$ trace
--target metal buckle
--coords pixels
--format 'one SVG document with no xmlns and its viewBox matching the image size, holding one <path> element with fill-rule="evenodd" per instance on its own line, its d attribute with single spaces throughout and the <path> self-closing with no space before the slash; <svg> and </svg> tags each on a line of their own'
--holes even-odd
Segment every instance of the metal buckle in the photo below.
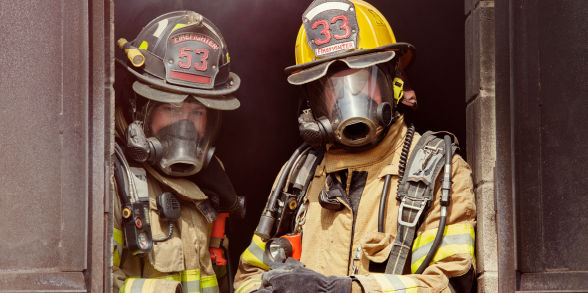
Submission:
<svg viewBox="0 0 588 293">
<path fill-rule="evenodd" d="M 422 164 L 422 165 L 421 169 L 425 169 L 428 163 L 431 158 L 442 150 L 442 149 L 443 148 L 426 145 L 425 144 L 423 151 L 424 152 L 426 156 Z"/>
<path fill-rule="evenodd" d="M 415 227 L 419 220 L 421 215 L 425 208 L 428 201 L 419 199 L 420 201 L 420 206 L 416 206 L 407 204 L 405 203 L 406 197 L 403 197 L 399 207 L 398 216 L 398 223 L 401 225 L 409 227 Z M 410 222 L 405 221 L 402 219 L 403 211 L 406 208 L 417 211 L 417 213 L 414 219 Z"/>
</svg>

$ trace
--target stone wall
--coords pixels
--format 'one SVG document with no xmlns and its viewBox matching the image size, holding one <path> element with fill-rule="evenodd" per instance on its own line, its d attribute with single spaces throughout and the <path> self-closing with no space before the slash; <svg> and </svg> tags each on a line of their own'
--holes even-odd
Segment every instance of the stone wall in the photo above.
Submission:
<svg viewBox="0 0 588 293">
<path fill-rule="evenodd" d="M 495 87 L 494 28 L 494 1 L 465 0 L 465 11 L 466 19 L 465 23 L 466 93 L 467 148 L 468 160 L 473 170 L 478 215 L 477 220 L 476 247 L 478 286 L 478 292 L 498 292 L 496 209 L 494 186 L 494 170 L 496 159 Z"/>
</svg>

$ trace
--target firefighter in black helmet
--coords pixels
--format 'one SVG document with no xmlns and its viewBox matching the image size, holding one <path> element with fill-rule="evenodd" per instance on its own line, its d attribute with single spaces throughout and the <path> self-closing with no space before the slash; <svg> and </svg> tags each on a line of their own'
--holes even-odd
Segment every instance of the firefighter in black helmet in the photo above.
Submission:
<svg viewBox="0 0 588 293">
<path fill-rule="evenodd" d="M 237 196 L 218 159 L 214 155 L 214 141 L 219 130 L 222 112 L 237 109 L 241 103 L 234 95 L 240 84 L 240 78 L 230 70 L 230 58 L 227 46 L 218 28 L 209 20 L 200 14 L 192 11 L 176 11 L 164 14 L 154 19 L 145 26 L 134 40 L 119 39 L 117 45 L 128 58 L 116 62 L 131 73 L 134 80 L 127 90 L 131 93 L 127 111 L 117 104 L 116 111 L 117 140 L 115 166 L 116 197 L 115 202 L 113 278 L 114 289 L 123 292 L 219 292 L 219 278 L 226 274 L 226 260 L 223 255 L 224 222 L 228 212 L 244 214 L 243 198 Z"/>
</svg>

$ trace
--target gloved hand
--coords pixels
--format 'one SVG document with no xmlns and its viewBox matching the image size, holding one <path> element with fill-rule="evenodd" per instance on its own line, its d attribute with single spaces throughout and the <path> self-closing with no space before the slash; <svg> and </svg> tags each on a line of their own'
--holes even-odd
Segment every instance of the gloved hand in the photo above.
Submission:
<svg viewBox="0 0 588 293">
<path fill-rule="evenodd" d="M 327 277 L 310 269 L 305 268 L 302 263 L 292 258 L 288 258 L 285 263 L 274 263 L 270 264 L 270 271 L 263 273 L 262 278 L 262 286 L 257 292 L 262 293 L 277 292 L 275 293 L 298 292 L 308 292 L 351 293 L 352 278 L 348 277 L 337 277 L 331 276 Z"/>
</svg>

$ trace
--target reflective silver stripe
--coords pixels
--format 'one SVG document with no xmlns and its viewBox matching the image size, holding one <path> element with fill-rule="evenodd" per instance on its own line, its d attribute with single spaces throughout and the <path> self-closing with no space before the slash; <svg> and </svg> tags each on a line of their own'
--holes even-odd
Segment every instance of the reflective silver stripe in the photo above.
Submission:
<svg viewBox="0 0 588 293">
<path fill-rule="evenodd" d="M 382 292 L 392 292 L 417 293 L 419 286 L 416 284 L 419 282 L 411 277 L 398 275 L 375 273 L 371 275 L 379 285 Z"/>
<path fill-rule="evenodd" d="M 265 253 L 266 252 L 254 242 L 252 240 L 252 242 L 247 249 L 250 252 L 257 258 L 262 261 L 263 261 L 263 257 Z M 264 262 L 265 264 L 265 261 Z"/>
<path fill-rule="evenodd" d="M 258 235 L 254 235 L 250 245 L 243 253 L 241 257 L 243 261 L 263 269 L 268 270 L 269 268 L 269 260 L 265 255 L 265 244 Z"/>
<path fill-rule="evenodd" d="M 448 235 L 444 236 L 442 241 L 439 247 L 456 244 L 461 244 L 474 245 L 474 240 L 470 234 L 460 234 L 456 235 Z M 426 256 L 432 245 L 432 241 L 418 248 L 412 252 L 412 262 L 413 264 L 417 261 Z"/>
<path fill-rule="evenodd" d="M 259 287 L 261 284 L 261 279 L 251 279 L 247 281 L 243 284 L 243 285 L 236 289 L 236 293 L 242 293 L 256 286 Z"/>
<path fill-rule="evenodd" d="M 391 284 L 393 288 L 393 289 L 397 289 L 393 292 L 405 292 L 405 288 L 406 288 L 405 284 L 402 282 L 400 278 L 395 275 L 389 274 L 384 274 L 384 275 L 386 278 Z"/>
<path fill-rule="evenodd" d="M 141 293 L 143 288 L 144 282 L 145 284 L 145 279 L 134 279 L 133 281 L 132 279 L 132 284 L 130 293 Z"/>
<path fill-rule="evenodd" d="M 219 292 L 219 288 L 216 286 L 212 287 L 205 287 L 201 289 L 201 292 L 204 293 L 217 293 Z"/>
<path fill-rule="evenodd" d="M 198 280 L 194 281 L 182 281 L 182 288 L 183 288 L 182 292 L 185 293 L 196 293 L 200 292 L 200 281 Z"/>
</svg>

